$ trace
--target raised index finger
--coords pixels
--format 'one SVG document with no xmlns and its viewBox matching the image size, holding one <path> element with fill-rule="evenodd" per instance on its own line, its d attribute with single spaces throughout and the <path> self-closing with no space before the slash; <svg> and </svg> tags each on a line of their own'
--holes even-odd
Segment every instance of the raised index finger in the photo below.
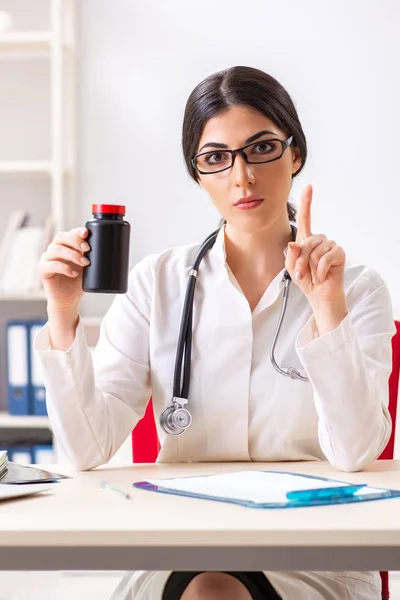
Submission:
<svg viewBox="0 0 400 600">
<path fill-rule="evenodd" d="M 307 185 L 302 194 L 297 215 L 297 222 L 298 228 L 297 232 L 296 241 L 301 241 L 312 235 L 311 232 L 311 206 L 313 193 L 313 189 L 311 184 Z"/>
</svg>

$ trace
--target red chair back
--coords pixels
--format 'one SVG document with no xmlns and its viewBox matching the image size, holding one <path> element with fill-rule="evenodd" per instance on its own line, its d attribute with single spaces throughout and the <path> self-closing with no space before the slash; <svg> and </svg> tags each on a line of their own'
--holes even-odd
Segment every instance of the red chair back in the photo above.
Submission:
<svg viewBox="0 0 400 600">
<path fill-rule="evenodd" d="M 392 366 L 392 371 L 389 380 L 389 410 L 392 421 L 392 431 L 391 436 L 386 447 L 378 459 L 393 459 L 394 455 L 395 434 L 396 428 L 397 407 L 399 394 L 400 359 L 400 322 L 395 322 L 397 332 L 392 339 L 392 349 L 393 353 Z M 387 600 L 390 598 L 389 582 L 389 576 L 388 572 L 381 572 L 382 588 L 382 599 Z"/>
<path fill-rule="evenodd" d="M 392 339 L 392 371 L 389 380 L 389 410 L 392 421 L 392 431 L 391 436 L 386 447 L 378 459 L 393 459 L 394 453 L 395 434 L 396 426 L 397 406 L 399 390 L 400 360 L 400 322 L 395 322 L 396 328 L 396 332 Z"/>
<path fill-rule="evenodd" d="M 152 463 L 156 461 L 160 448 L 154 417 L 152 398 L 150 399 L 143 417 L 137 424 L 132 433 L 132 455 L 134 463 Z"/>
</svg>

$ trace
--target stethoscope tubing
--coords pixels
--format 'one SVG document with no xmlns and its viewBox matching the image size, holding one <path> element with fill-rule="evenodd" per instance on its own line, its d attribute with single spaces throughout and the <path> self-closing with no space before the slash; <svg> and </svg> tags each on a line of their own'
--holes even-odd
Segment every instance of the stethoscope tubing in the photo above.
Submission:
<svg viewBox="0 0 400 600">
<path fill-rule="evenodd" d="M 192 327 L 194 295 L 198 272 L 200 264 L 206 253 L 214 244 L 219 232 L 219 229 L 209 235 L 202 244 L 197 254 L 188 278 L 177 345 L 174 373 L 172 405 L 164 410 L 160 418 L 160 423 L 166 434 L 177 436 L 183 433 L 189 425 L 174 433 L 173 427 L 165 420 L 171 417 L 171 411 L 180 410 L 187 405 L 190 385 L 191 367 L 192 333 Z M 275 349 L 287 307 L 291 277 L 286 269 L 282 279 L 284 286 L 282 307 L 270 351 L 270 360 L 276 371 L 283 376 L 307 382 L 310 380 L 293 367 L 289 367 L 286 371 L 277 364 L 275 357 Z M 296 236 L 297 230 L 295 226 L 291 224 L 294 240 Z M 190 418 L 191 424 L 191 417 L 189 411 L 185 408 Z"/>
</svg>

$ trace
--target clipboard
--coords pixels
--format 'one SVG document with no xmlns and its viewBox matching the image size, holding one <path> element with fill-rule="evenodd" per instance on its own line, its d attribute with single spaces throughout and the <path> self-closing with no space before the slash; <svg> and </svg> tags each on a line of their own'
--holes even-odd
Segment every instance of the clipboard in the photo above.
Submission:
<svg viewBox="0 0 400 600">
<path fill-rule="evenodd" d="M 400 497 L 400 490 L 395 490 L 371 487 L 366 484 L 354 484 L 342 481 L 296 473 L 275 471 L 241 471 L 230 473 L 192 477 L 161 479 L 154 479 L 132 483 L 134 487 L 142 490 L 235 504 L 247 507 L 262 509 L 294 508 L 352 503 Z"/>
</svg>

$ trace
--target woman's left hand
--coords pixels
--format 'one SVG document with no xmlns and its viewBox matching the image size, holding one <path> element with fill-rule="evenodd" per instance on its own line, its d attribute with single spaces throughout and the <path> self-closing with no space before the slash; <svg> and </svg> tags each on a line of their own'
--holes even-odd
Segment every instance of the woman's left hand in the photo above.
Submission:
<svg viewBox="0 0 400 600">
<path fill-rule="evenodd" d="M 315 235 L 311 233 L 311 208 L 313 189 L 309 184 L 303 192 L 300 203 L 297 218 L 298 231 L 295 242 L 290 242 L 285 263 L 285 267 L 291 276 L 293 281 L 301 290 L 307 298 L 312 306 L 322 303 L 326 303 L 332 306 L 337 300 L 341 300 L 345 297 L 344 284 L 344 268 L 346 256 L 344 250 L 333 241 L 328 239 L 325 235 Z"/>
</svg>

